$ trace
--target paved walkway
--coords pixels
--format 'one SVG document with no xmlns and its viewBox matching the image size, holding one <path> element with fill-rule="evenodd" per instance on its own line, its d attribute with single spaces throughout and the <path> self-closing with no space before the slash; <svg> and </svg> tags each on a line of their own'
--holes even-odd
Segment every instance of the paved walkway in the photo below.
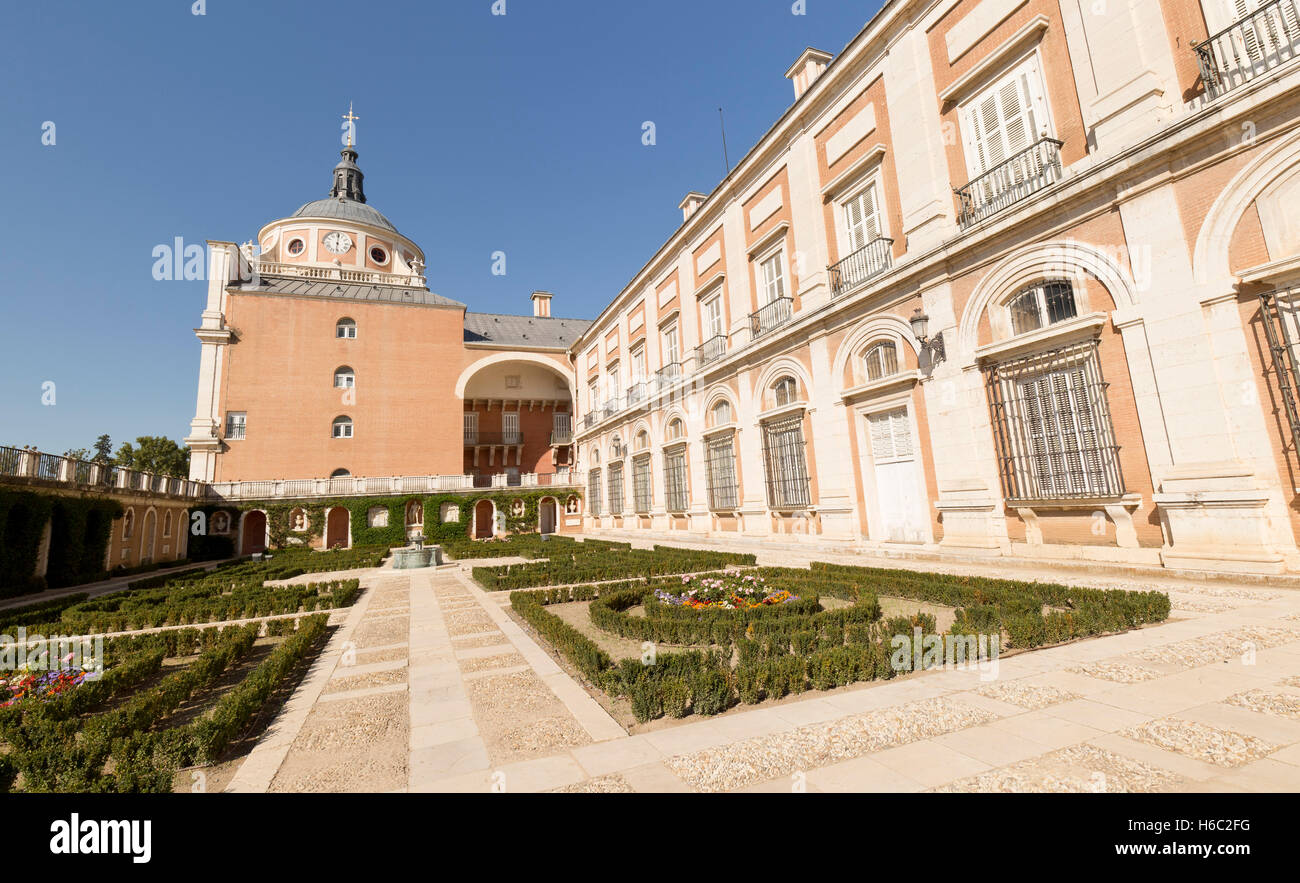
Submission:
<svg viewBox="0 0 1300 883">
<path fill-rule="evenodd" d="M 1171 621 L 1151 628 L 1001 659 L 997 671 L 939 671 L 797 697 L 712 718 L 693 718 L 630 736 L 505 614 L 509 593 L 484 593 L 456 566 L 411 574 L 376 569 L 363 578 L 367 590 L 268 732 L 245 761 L 228 791 L 924 791 L 1300 791 L 1300 592 L 1263 586 L 1183 581 L 1172 594 L 1176 606 Z"/>
</svg>

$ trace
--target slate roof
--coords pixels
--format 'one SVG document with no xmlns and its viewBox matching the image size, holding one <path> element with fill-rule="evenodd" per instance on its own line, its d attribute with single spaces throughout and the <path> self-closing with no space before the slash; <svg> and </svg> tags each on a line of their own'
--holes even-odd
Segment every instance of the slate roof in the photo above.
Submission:
<svg viewBox="0 0 1300 883">
<path fill-rule="evenodd" d="M 262 275 L 258 287 L 242 283 L 231 285 L 234 289 L 261 293 L 358 301 L 376 301 L 422 305 L 464 307 L 461 303 L 419 287 L 313 279 L 308 278 Z"/>
<path fill-rule="evenodd" d="M 589 320 L 466 312 L 464 322 L 464 339 L 466 343 L 475 343 L 533 348 L 565 349 L 593 323 Z"/>
<path fill-rule="evenodd" d="M 332 218 L 374 226 L 397 233 L 397 229 L 382 213 L 365 203 L 341 197 L 317 200 L 306 204 L 293 213 L 292 217 L 317 217 Z"/>
</svg>

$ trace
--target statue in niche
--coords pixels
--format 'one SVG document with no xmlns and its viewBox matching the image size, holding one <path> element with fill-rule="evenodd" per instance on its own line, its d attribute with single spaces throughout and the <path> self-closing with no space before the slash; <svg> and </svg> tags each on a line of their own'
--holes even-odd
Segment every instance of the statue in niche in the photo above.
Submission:
<svg viewBox="0 0 1300 883">
<path fill-rule="evenodd" d="M 301 509 L 295 509 L 292 514 L 292 530 L 296 532 L 303 532 L 307 530 L 308 524 L 305 511 Z"/>
<path fill-rule="evenodd" d="M 522 517 L 525 513 L 525 504 L 523 500 L 515 499 L 511 504 L 511 515 L 517 518 Z"/>
<path fill-rule="evenodd" d="M 575 515 L 579 513 L 579 502 L 577 496 L 570 496 L 566 502 L 566 514 Z"/>
</svg>

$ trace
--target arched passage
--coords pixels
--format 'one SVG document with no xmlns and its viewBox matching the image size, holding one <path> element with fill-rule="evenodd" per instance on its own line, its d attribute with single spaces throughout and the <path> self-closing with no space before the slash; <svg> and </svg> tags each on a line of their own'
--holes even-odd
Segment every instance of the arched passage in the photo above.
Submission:
<svg viewBox="0 0 1300 883">
<path fill-rule="evenodd" d="M 539 530 L 542 535 L 556 533 L 558 518 L 557 503 L 554 498 L 546 497 L 539 502 Z"/>
<path fill-rule="evenodd" d="M 240 555 L 249 555 L 266 551 L 266 531 L 267 523 L 265 513 L 259 510 L 253 510 L 244 514 L 242 521 Z"/>
<path fill-rule="evenodd" d="M 493 534 L 494 504 L 488 500 L 480 500 L 475 504 L 473 535 L 475 539 L 482 539 L 491 538 Z"/>
<path fill-rule="evenodd" d="M 518 486 L 522 475 L 535 474 L 550 475 L 567 468 L 573 464 L 573 389 L 565 365 L 544 357 L 523 353 L 505 353 L 481 358 L 463 372 L 456 386 L 464 404 L 463 427 L 464 472 L 481 477 L 506 474 L 506 485 Z"/>
<path fill-rule="evenodd" d="M 345 507 L 334 507 L 329 510 L 326 516 L 326 540 L 325 544 L 327 549 L 349 547 L 349 531 L 350 513 Z"/>
</svg>

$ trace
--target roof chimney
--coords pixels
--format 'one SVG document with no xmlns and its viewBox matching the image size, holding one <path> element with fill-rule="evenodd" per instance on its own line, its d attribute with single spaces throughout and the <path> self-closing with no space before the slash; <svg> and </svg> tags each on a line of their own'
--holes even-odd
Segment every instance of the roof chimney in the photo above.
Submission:
<svg viewBox="0 0 1300 883">
<path fill-rule="evenodd" d="M 550 304 L 553 294 L 543 291 L 534 291 L 531 296 L 533 304 L 533 313 L 534 317 L 550 318 L 551 314 L 551 309 Z"/>
<path fill-rule="evenodd" d="M 679 205 L 683 213 L 683 222 L 689 220 L 692 216 L 702 205 L 707 199 L 707 195 L 694 191 L 690 191 Z"/>
<path fill-rule="evenodd" d="M 799 57 L 794 64 L 784 75 L 793 82 L 796 102 L 809 89 L 815 80 L 819 77 L 833 57 L 830 53 L 809 47 Z"/>
</svg>

